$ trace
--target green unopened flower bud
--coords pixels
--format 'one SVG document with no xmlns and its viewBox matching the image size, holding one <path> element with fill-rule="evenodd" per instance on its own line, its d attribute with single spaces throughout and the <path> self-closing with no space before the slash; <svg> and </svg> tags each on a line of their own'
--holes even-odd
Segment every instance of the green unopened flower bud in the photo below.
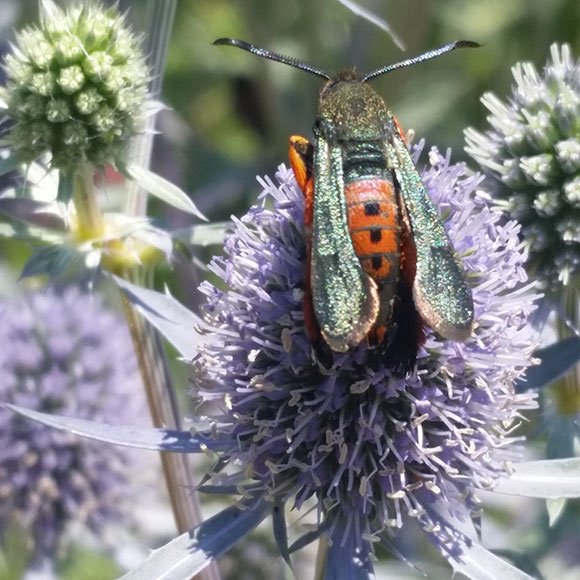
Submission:
<svg viewBox="0 0 580 580">
<path fill-rule="evenodd" d="M 92 125 L 98 133 L 105 133 L 111 130 L 115 126 L 116 122 L 114 110 L 107 105 L 102 105 L 95 114 L 91 116 Z"/>
<path fill-rule="evenodd" d="M 577 209 L 580 209 L 580 176 L 579 176 L 567 182 L 564 186 L 564 195 L 567 200 L 571 206 Z"/>
<path fill-rule="evenodd" d="M 47 106 L 46 113 L 46 118 L 51 122 L 56 123 L 60 123 L 66 121 L 70 116 L 70 112 L 69 105 L 67 101 L 63 99 L 56 99 L 49 102 Z"/>
<path fill-rule="evenodd" d="M 520 167 L 531 184 L 543 186 L 548 186 L 555 172 L 555 168 L 553 162 L 553 157 L 547 154 L 538 155 L 529 157 L 522 157 L 520 160 Z"/>
<path fill-rule="evenodd" d="M 551 59 L 540 74 L 532 63 L 518 63 L 512 70 L 515 82 L 510 98 L 505 102 L 494 95 L 486 94 L 481 100 L 490 112 L 488 132 L 482 133 L 469 128 L 466 132 L 467 150 L 487 173 L 495 177 L 496 193 L 502 204 L 522 226 L 522 238 L 530 248 L 528 265 L 546 289 L 557 292 L 560 284 L 571 284 L 580 274 L 580 61 L 573 60 L 569 46 L 553 44 L 551 48 Z"/>
<path fill-rule="evenodd" d="M 113 66 L 113 59 L 111 55 L 104 52 L 95 52 L 86 58 L 83 64 L 83 69 L 87 76 L 90 80 L 101 81 L 109 74 Z"/>
<path fill-rule="evenodd" d="M 556 154 L 560 165 L 565 172 L 572 174 L 579 172 L 580 168 L 580 139 L 571 138 L 558 142 L 555 146 Z"/>
<path fill-rule="evenodd" d="M 24 30 L 20 39 L 20 47 L 23 52 L 28 58 L 31 65 L 40 70 L 49 68 L 52 59 L 54 55 L 54 48 L 45 38 L 41 31 L 32 29 L 34 30 Z"/>
<path fill-rule="evenodd" d="M 63 141 L 66 145 L 73 146 L 77 146 L 85 142 L 88 137 L 87 127 L 82 123 L 77 121 L 72 122 L 68 123 L 63 127 L 61 136 Z"/>
<path fill-rule="evenodd" d="M 88 115 L 98 110 L 100 104 L 105 98 L 93 87 L 89 87 L 75 95 L 74 101 L 77 111 L 83 115 Z"/>
<path fill-rule="evenodd" d="M 65 35 L 57 40 L 55 43 L 55 53 L 56 61 L 61 65 L 66 66 L 80 61 L 83 57 L 84 52 L 83 47 L 78 38 L 72 35 Z"/>
<path fill-rule="evenodd" d="M 569 217 L 562 219 L 557 225 L 557 229 L 560 234 L 563 241 L 566 242 L 580 242 L 580 223 L 576 219 Z"/>
<path fill-rule="evenodd" d="M 21 100 L 15 104 L 15 110 L 20 117 L 31 119 L 39 119 L 45 115 L 46 107 L 45 99 L 38 95 L 32 94 L 27 96 L 23 96 Z"/>
<path fill-rule="evenodd" d="M 61 70 L 57 81 L 63 92 L 68 95 L 75 94 L 81 89 L 85 82 L 85 77 L 80 66 L 74 65 Z"/>
<path fill-rule="evenodd" d="M 129 30 L 123 16 L 113 9 L 106 9 L 96 2 L 76 4 L 64 11 L 47 1 L 50 8 L 42 13 L 41 25 L 24 30 L 16 37 L 14 50 L 5 59 L 7 115 L 14 121 L 9 138 L 16 153 L 30 161 L 44 153 L 52 153 L 52 166 L 67 173 L 73 172 L 81 163 L 116 164 L 126 154 L 130 140 L 144 129 L 144 114 L 146 110 L 148 74 L 137 37 Z"/>
<path fill-rule="evenodd" d="M 111 69 L 108 73 L 103 79 L 103 85 L 105 89 L 109 94 L 113 95 L 118 93 L 122 90 L 125 85 L 125 76 L 124 71 L 119 68 L 121 67 L 116 67 Z"/>
<path fill-rule="evenodd" d="M 550 189 L 539 193 L 532 202 L 534 208 L 540 215 L 547 216 L 552 216 L 556 215 L 560 208 L 560 194 L 558 190 L 554 189 Z"/>
<path fill-rule="evenodd" d="M 51 72 L 38 72 L 33 74 L 29 84 L 29 90 L 34 93 L 42 96 L 49 97 L 54 93 L 56 85 L 56 80 L 55 75 Z"/>
</svg>

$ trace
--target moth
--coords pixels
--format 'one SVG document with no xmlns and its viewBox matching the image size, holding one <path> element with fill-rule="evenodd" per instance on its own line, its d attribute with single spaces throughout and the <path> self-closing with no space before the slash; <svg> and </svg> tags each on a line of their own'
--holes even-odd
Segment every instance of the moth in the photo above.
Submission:
<svg viewBox="0 0 580 580">
<path fill-rule="evenodd" d="M 318 113 L 313 127 L 314 143 L 302 136 L 291 136 L 289 142 L 290 162 L 298 184 L 305 196 L 305 222 L 308 233 L 304 313 L 307 330 L 313 341 L 323 340 L 333 352 L 344 352 L 364 341 L 385 347 L 392 367 L 405 372 L 413 368 L 419 348 L 424 340 L 424 325 L 429 326 L 447 340 L 466 341 L 472 333 L 474 311 L 471 291 L 462 265 L 409 153 L 402 129 L 385 102 L 367 83 L 383 74 L 437 57 L 458 48 L 480 46 L 472 41 L 456 41 L 415 57 L 360 74 L 353 68 L 344 69 L 337 74 L 325 71 L 290 57 L 275 53 L 233 38 L 220 38 L 213 44 L 234 46 L 262 57 L 300 69 L 325 79 L 319 95 Z"/>
</svg>

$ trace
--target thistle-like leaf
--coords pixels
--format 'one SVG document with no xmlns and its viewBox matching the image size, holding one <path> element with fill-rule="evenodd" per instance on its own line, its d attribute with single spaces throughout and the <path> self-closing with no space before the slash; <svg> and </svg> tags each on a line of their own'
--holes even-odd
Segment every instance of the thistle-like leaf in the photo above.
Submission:
<svg viewBox="0 0 580 580">
<path fill-rule="evenodd" d="M 560 341 L 547 347 L 537 350 L 534 356 L 541 360 L 540 364 L 529 368 L 524 378 L 517 383 L 516 390 L 520 392 L 530 389 L 540 389 L 549 385 L 563 376 L 573 367 L 580 362 L 580 337 L 574 336 Z"/>
<path fill-rule="evenodd" d="M 91 439 L 122 446 L 159 451 L 185 453 L 196 453 L 203 452 L 205 447 L 212 450 L 222 450 L 231 446 L 231 441 L 226 437 L 215 439 L 209 434 L 199 433 L 194 435 L 188 431 L 161 428 L 157 429 L 110 425 L 66 416 L 54 415 L 8 404 L 0 404 L 3 407 L 30 419 L 56 429 L 65 431 Z"/>
<path fill-rule="evenodd" d="M 52 245 L 38 249 L 35 253 L 26 263 L 21 274 L 21 278 L 40 275 L 48 275 L 49 279 L 54 279 L 67 270 L 76 261 L 80 259 L 79 253 L 73 248 L 61 245 Z"/>
<path fill-rule="evenodd" d="M 231 226 L 231 222 L 213 222 L 215 223 L 193 225 L 193 226 L 179 230 L 173 233 L 173 237 L 178 239 L 189 245 L 196 246 L 206 247 L 210 245 L 215 245 L 222 244 L 227 230 Z"/>
<path fill-rule="evenodd" d="M 205 221 L 208 219 L 201 213 L 187 194 L 178 187 L 169 181 L 149 170 L 136 164 L 130 164 L 123 167 L 118 167 L 119 171 L 128 178 L 136 182 L 145 191 L 178 209 L 196 216 Z"/>
<path fill-rule="evenodd" d="M 480 544 L 473 542 L 466 542 L 462 547 L 461 555 L 456 559 L 450 560 L 450 562 L 456 572 L 459 572 L 472 580 L 496 580 L 500 578 L 503 580 L 534 580 L 533 577 L 527 574 L 484 548 Z"/>
<path fill-rule="evenodd" d="M 198 353 L 198 345 L 202 339 L 198 333 L 193 332 L 194 328 L 204 328 L 208 325 L 200 318 L 177 301 L 168 293 L 164 294 L 140 287 L 120 278 L 114 277 L 115 281 L 138 311 L 171 343 L 185 360 L 191 360 Z"/>
<path fill-rule="evenodd" d="M 569 458 L 567 459 L 553 459 L 518 463 L 513 465 L 513 474 L 507 478 L 500 478 L 493 492 L 505 494 L 549 499 L 570 498 L 580 497 L 580 458 Z"/>
<path fill-rule="evenodd" d="M 262 500 L 244 509 L 234 506 L 225 509 L 195 528 L 181 535 L 162 547 L 156 550 L 138 567 L 122 576 L 119 580 L 189 580 L 206 567 L 209 563 L 222 554 L 243 538 L 267 516 L 269 506 Z"/>
<path fill-rule="evenodd" d="M 63 232 L 67 231 L 64 219 L 58 214 L 53 211 L 54 204 L 46 203 L 27 198 L 11 197 L 2 197 L 0 200 L 0 212 L 15 220 L 41 228 Z"/>
</svg>

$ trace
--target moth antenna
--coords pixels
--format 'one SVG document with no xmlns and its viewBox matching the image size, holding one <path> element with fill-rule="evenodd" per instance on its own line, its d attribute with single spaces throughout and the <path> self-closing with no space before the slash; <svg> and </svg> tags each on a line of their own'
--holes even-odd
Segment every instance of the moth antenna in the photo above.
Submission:
<svg viewBox="0 0 580 580">
<path fill-rule="evenodd" d="M 363 82 L 367 82 L 386 73 L 418 63 L 435 58 L 459 48 L 476 48 L 481 46 L 480 44 L 472 41 L 460 40 L 442 46 L 415 57 L 392 64 L 377 68 L 365 74 L 362 79 Z"/>
<path fill-rule="evenodd" d="M 237 39 L 229 38 L 219 38 L 213 42 L 213 45 L 226 45 L 236 47 L 261 57 L 297 68 L 304 71 L 329 80 L 335 76 L 333 74 L 312 66 L 297 59 L 276 53 L 253 45 Z"/>
</svg>

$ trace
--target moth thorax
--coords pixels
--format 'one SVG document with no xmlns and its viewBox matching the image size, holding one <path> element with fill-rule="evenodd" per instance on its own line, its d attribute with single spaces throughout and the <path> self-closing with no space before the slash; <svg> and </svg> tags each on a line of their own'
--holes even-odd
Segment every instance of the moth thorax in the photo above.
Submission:
<svg viewBox="0 0 580 580">
<path fill-rule="evenodd" d="M 367 84 L 356 80 L 344 81 L 328 82 L 321 94 L 319 106 L 317 128 L 321 136 L 331 141 L 348 141 L 352 140 L 361 141 L 365 140 L 376 141 L 386 138 L 386 128 L 389 124 L 390 114 L 383 99 Z"/>
</svg>

